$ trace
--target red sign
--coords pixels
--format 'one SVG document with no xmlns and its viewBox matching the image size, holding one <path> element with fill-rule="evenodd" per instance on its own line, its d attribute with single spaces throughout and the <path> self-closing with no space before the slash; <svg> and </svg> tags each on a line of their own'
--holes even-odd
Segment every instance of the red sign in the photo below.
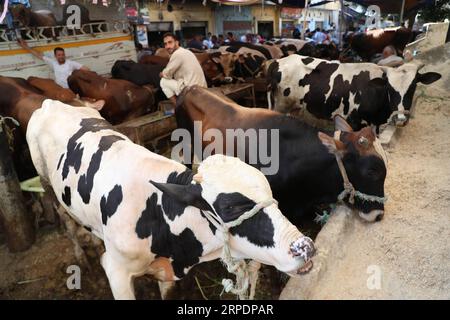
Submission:
<svg viewBox="0 0 450 320">
<path fill-rule="evenodd" d="M 129 17 L 137 17 L 138 15 L 137 9 L 135 8 L 126 8 L 126 15 Z"/>
<path fill-rule="evenodd" d="M 301 8 L 293 8 L 283 7 L 281 10 L 281 18 L 286 19 L 299 19 L 301 14 Z"/>
</svg>

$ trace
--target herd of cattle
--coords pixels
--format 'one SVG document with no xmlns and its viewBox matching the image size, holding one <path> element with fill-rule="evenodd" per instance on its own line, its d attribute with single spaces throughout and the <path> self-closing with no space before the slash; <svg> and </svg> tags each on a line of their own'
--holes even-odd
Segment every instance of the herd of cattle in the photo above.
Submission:
<svg viewBox="0 0 450 320">
<path fill-rule="evenodd" d="M 104 241 L 106 251 L 101 260 L 115 298 L 134 298 L 132 278 L 151 273 L 164 286 L 183 277 L 194 265 L 222 257 L 222 250 L 226 245 L 233 259 L 248 259 L 274 266 L 281 271 L 294 276 L 309 262 L 315 250 L 310 239 L 304 236 L 297 228 L 317 206 L 341 201 L 358 212 L 360 217 L 369 222 L 381 220 L 384 214 L 384 184 L 387 171 L 385 154 L 377 138 L 377 132 L 370 125 L 379 126 L 390 121 L 404 122 L 411 107 L 417 83 L 430 84 L 441 77 L 435 72 L 419 73 L 420 67 L 412 62 L 396 69 L 378 66 L 370 63 L 344 63 L 334 60 L 336 53 L 333 48 L 315 47 L 300 40 L 286 39 L 260 46 L 245 44 L 231 44 L 212 52 L 194 52 L 210 85 L 257 77 L 265 77 L 273 99 L 269 99 L 273 109 L 242 107 L 226 97 L 197 86 L 187 87 L 178 98 L 175 111 L 178 127 L 193 131 L 194 121 L 202 121 L 202 129 L 214 128 L 224 133 L 228 129 L 278 129 L 280 164 L 277 174 L 264 176 L 261 172 L 262 163 L 250 164 L 235 158 L 238 154 L 215 155 L 203 160 L 196 173 L 184 165 L 156 154 L 132 142 L 112 126 L 155 110 L 156 101 L 163 98 L 159 89 L 159 74 L 170 59 L 163 50 L 153 56 L 144 56 L 140 62 L 117 61 L 111 71 L 112 78 L 105 78 L 91 71 L 76 70 L 68 79 L 69 89 L 58 87 L 52 80 L 31 77 L 27 80 L 0 76 L 0 115 L 17 119 L 28 144 L 33 164 L 44 183 L 50 185 L 60 203 L 74 219 Z M 334 131 L 322 131 L 298 118 L 285 115 L 294 108 L 304 108 L 318 118 L 334 119 Z M 256 215 L 247 217 L 248 211 Z"/>
</svg>

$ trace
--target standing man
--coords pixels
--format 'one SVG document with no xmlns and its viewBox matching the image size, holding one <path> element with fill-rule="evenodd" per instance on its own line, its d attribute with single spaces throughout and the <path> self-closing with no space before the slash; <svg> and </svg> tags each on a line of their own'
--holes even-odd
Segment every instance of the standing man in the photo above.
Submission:
<svg viewBox="0 0 450 320">
<path fill-rule="evenodd" d="M 165 49 L 170 53 L 170 59 L 165 69 L 160 74 L 161 79 L 160 84 L 161 88 L 168 99 L 170 99 L 175 105 L 176 101 L 176 98 L 186 86 L 199 85 L 206 88 L 207 86 L 206 80 L 202 69 L 195 55 L 189 50 L 180 47 L 178 38 L 173 33 L 166 33 L 163 38 Z"/>
<path fill-rule="evenodd" d="M 67 81 L 67 78 L 71 75 L 74 70 L 89 70 L 88 68 L 75 61 L 67 60 L 66 58 L 64 49 L 60 47 L 56 47 L 54 50 L 54 59 L 44 55 L 42 53 L 31 48 L 28 45 L 25 41 L 21 39 L 18 42 L 21 47 L 29 52 L 39 59 L 44 61 L 51 66 L 54 72 L 54 76 L 55 82 L 59 85 L 64 88 L 69 88 Z"/>
</svg>

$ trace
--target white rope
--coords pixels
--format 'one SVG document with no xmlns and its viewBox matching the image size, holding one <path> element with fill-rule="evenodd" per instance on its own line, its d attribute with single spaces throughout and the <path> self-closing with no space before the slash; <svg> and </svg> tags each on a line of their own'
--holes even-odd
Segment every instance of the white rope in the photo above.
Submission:
<svg viewBox="0 0 450 320">
<path fill-rule="evenodd" d="M 223 262 L 229 273 L 233 273 L 236 277 L 236 284 L 230 279 L 223 279 L 222 283 L 225 292 L 230 292 L 239 296 L 239 298 L 243 300 L 248 299 L 248 289 L 250 281 L 250 276 L 248 266 L 244 259 L 235 260 L 232 256 L 229 242 L 230 236 L 229 229 L 238 226 L 244 221 L 251 218 L 262 209 L 278 202 L 274 199 L 270 199 L 257 204 L 250 210 L 244 213 L 235 220 L 225 223 L 216 212 L 205 211 L 203 212 L 206 217 L 222 234 L 224 242 L 220 260 Z"/>
<path fill-rule="evenodd" d="M 3 6 L 4 6 L 3 11 L 0 17 L 0 24 L 2 24 L 5 18 L 8 11 L 8 4 L 9 0 L 5 0 Z"/>
<path fill-rule="evenodd" d="M 3 130 L 3 126 L 4 120 L 8 119 L 12 121 L 16 126 L 20 126 L 19 122 L 15 119 L 13 117 L 5 116 L 1 116 L 0 114 L 0 132 L 4 131 Z"/>
</svg>

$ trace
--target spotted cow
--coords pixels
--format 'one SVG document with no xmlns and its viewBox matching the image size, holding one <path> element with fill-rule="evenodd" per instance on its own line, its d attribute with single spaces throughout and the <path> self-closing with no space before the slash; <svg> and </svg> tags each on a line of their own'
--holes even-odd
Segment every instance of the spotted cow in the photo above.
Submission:
<svg viewBox="0 0 450 320">
<path fill-rule="evenodd" d="M 297 107 L 304 108 L 316 117 L 323 119 L 331 119 L 336 115 L 341 115 L 349 122 L 354 129 L 358 129 L 367 124 L 379 125 L 393 121 L 397 124 L 405 124 L 407 120 L 407 115 L 412 105 L 413 98 L 417 83 L 430 84 L 440 79 L 441 75 L 435 72 L 419 73 L 419 65 L 412 63 L 408 63 L 398 68 L 383 67 L 369 63 L 342 63 L 297 55 L 292 55 L 272 62 L 267 69 L 268 81 L 274 95 L 275 110 L 287 113 Z"/>
<path fill-rule="evenodd" d="M 260 74 L 263 64 L 267 59 L 265 55 L 259 51 L 245 47 L 222 46 L 218 49 L 221 55 L 212 57 L 214 62 L 218 63 L 222 67 L 225 77 L 241 78 L 255 78 Z"/>
<path fill-rule="evenodd" d="M 295 275 L 314 252 L 312 241 L 306 237 L 284 217 L 273 200 L 270 186 L 261 172 L 235 158 L 218 155 L 210 157 L 201 163 L 196 174 L 177 162 L 156 154 L 132 142 L 125 136 L 115 131 L 95 110 L 88 108 L 73 108 L 50 99 L 44 101 L 42 107 L 34 112 L 29 122 L 27 137 L 34 165 L 42 179 L 50 183 L 60 203 L 74 219 L 104 241 L 106 250 L 101 259 L 115 299 L 134 299 L 133 279 L 138 276 L 149 274 L 164 282 L 182 279 L 195 264 L 220 258 L 225 239 L 221 230 L 207 217 L 215 214 L 224 226 L 233 222 L 246 212 L 253 209 L 256 214 L 229 229 L 229 248 L 233 259 L 252 259 L 258 262 L 271 265 L 284 272 Z"/>
</svg>

